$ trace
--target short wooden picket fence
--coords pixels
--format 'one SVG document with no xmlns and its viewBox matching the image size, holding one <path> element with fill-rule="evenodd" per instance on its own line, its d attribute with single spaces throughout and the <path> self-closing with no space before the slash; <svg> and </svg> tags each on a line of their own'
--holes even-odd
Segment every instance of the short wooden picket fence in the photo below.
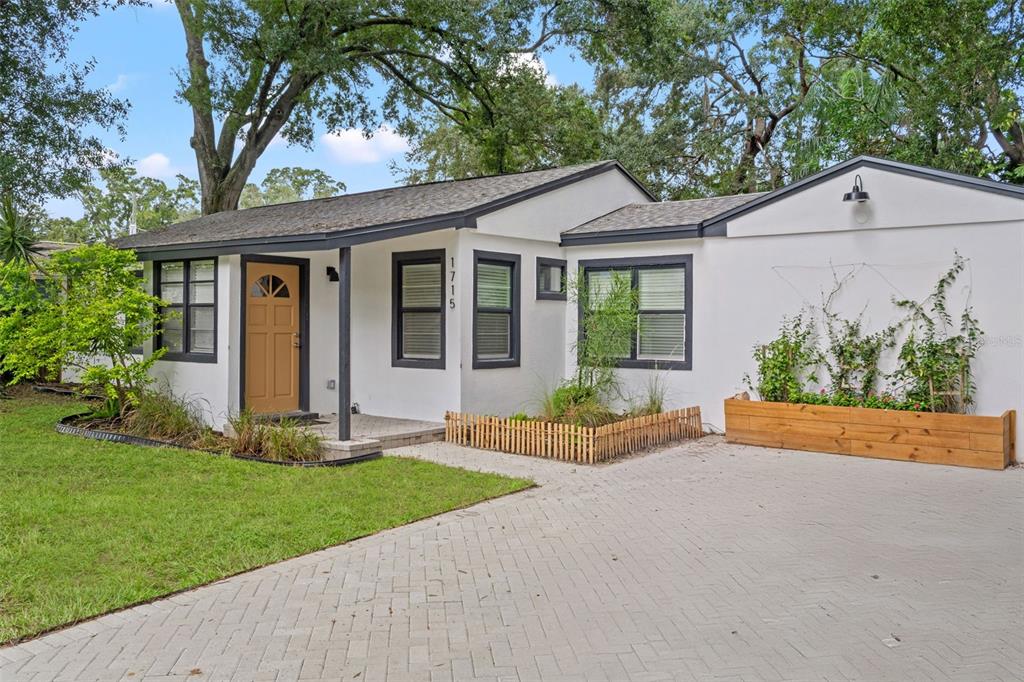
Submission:
<svg viewBox="0 0 1024 682">
<path fill-rule="evenodd" d="M 445 416 L 445 442 L 479 448 L 591 464 L 673 441 L 699 437 L 703 434 L 700 407 L 688 407 L 654 415 L 635 417 L 599 427 L 590 427 L 539 421 L 519 420 L 463 413 L 447 412 Z"/>
</svg>

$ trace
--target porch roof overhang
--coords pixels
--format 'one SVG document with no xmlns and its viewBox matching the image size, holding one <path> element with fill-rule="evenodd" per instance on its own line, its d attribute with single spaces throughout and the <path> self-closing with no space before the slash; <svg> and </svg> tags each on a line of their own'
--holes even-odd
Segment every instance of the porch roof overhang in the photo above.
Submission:
<svg viewBox="0 0 1024 682">
<path fill-rule="evenodd" d="M 618 172 L 654 201 L 654 196 L 616 161 L 602 161 L 569 167 L 401 187 L 215 214 L 115 240 L 115 247 L 134 249 L 141 260 L 153 260 L 249 253 L 328 250 L 443 229 L 475 228 L 479 217 L 585 179 L 608 172 Z"/>
</svg>

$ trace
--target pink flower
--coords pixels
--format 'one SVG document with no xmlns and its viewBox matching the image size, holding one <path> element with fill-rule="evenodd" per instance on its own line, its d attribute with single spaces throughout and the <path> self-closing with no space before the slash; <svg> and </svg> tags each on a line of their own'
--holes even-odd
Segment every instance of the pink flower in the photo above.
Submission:
<svg viewBox="0 0 1024 682">
<path fill-rule="evenodd" d="M 823 396 L 826 394 L 826 390 L 825 388 L 821 388 L 820 391 L 820 395 L 824 395 Z"/>
<path fill-rule="evenodd" d="M 920 410 L 921 408 L 921 404 L 919 403 L 915 403 L 914 405 L 914 409 L 916 410 Z"/>
</svg>

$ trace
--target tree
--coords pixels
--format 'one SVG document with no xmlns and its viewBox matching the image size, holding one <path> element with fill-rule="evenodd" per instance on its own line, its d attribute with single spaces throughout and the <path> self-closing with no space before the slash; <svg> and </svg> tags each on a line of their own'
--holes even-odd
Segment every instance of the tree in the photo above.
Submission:
<svg viewBox="0 0 1024 682">
<path fill-rule="evenodd" d="M 1022 126 L 1022 92 L 1024 88 L 1024 13 L 1018 0 L 877 0 L 868 4 L 863 24 L 854 29 L 826 24 L 821 27 L 823 48 L 842 58 L 817 103 L 815 139 L 837 141 L 823 148 L 833 156 L 869 152 L 978 175 L 992 175 L 1024 185 L 1024 130 Z"/>
<path fill-rule="evenodd" d="M 786 174 L 787 162 L 783 156 L 782 140 L 795 132 L 790 127 L 791 115 L 800 108 L 818 80 L 820 68 L 829 56 L 813 57 L 808 48 L 815 43 L 815 19 L 820 12 L 835 12 L 835 5 L 825 0 L 814 3 L 786 0 L 782 2 L 714 0 L 665 0 L 647 4 L 641 13 L 627 3 L 616 18 L 626 27 L 607 37 L 599 54 L 599 97 L 611 111 L 615 143 L 642 165 L 638 170 L 669 196 L 756 191 L 781 185 Z"/>
<path fill-rule="evenodd" d="M 101 169 L 98 176 L 103 185 L 89 184 L 78 193 L 84 208 L 84 216 L 76 221 L 67 218 L 49 219 L 43 231 L 48 238 L 55 240 L 91 243 L 110 239 L 127 234 L 133 215 L 138 229 L 146 230 L 198 216 L 199 198 L 198 182 L 181 175 L 177 175 L 177 185 L 171 188 L 161 180 L 138 175 L 134 168 L 116 166 Z"/>
<path fill-rule="evenodd" d="M 250 183 L 246 184 L 240 198 L 240 207 L 244 208 L 328 197 L 343 193 L 346 189 L 345 183 L 335 180 L 327 173 L 318 169 L 306 169 L 299 167 L 272 168 L 267 174 L 260 186 Z"/>
<path fill-rule="evenodd" d="M 144 360 L 132 351 L 153 335 L 155 328 L 164 320 L 158 311 L 162 301 L 145 292 L 135 272 L 136 256 L 132 251 L 119 250 L 103 245 L 92 245 L 53 254 L 48 263 L 48 274 L 42 289 L 27 284 L 28 269 L 22 267 L 16 295 L 0 297 L 0 371 L 9 372 L 14 382 L 59 372 L 62 368 L 71 367 L 81 371 L 81 381 L 87 390 L 100 390 L 110 401 L 115 401 L 123 417 L 151 381 L 147 371 L 166 351 L 160 348 Z"/>
<path fill-rule="evenodd" d="M 833 0 L 765 2 L 758 0 L 655 0 L 638 4 L 627 2 L 610 4 L 610 29 L 588 43 L 587 52 L 598 68 L 596 97 L 608 114 L 607 155 L 618 158 L 664 196 L 674 198 L 771 189 L 857 154 L 874 154 L 957 171 L 1024 183 L 1021 92 L 1024 85 L 1024 33 L 1019 0 L 867 0 L 855 4 Z"/>
<path fill-rule="evenodd" d="M 33 203 L 47 196 L 66 196 L 88 182 L 92 169 L 110 163 L 106 148 L 92 130 L 113 127 L 123 134 L 119 124 L 129 108 L 126 103 L 113 97 L 107 90 L 87 87 L 86 81 L 94 66 L 92 62 L 81 64 L 67 64 L 67 47 L 77 23 L 105 8 L 123 4 L 117 0 L 63 0 L 57 3 L 40 0 L 19 0 L 15 2 L 0 2 L 0 26 L 4 27 L 0 50 L 0 192 L 16 194 L 24 203 Z"/>
<path fill-rule="evenodd" d="M 181 79 L 180 95 L 191 107 L 194 121 L 191 143 L 196 155 L 204 214 L 236 209 L 248 177 L 271 141 L 280 133 L 287 141 L 311 146 L 315 119 L 321 119 L 331 131 L 358 126 L 371 131 L 380 118 L 396 120 L 406 111 L 430 104 L 452 121 L 461 122 L 473 116 L 461 103 L 481 93 L 493 75 L 500 72 L 516 52 L 530 52 L 565 30 L 564 24 L 575 20 L 579 4 L 568 0 L 535 0 L 463 2 L 459 0 L 423 0 L 414 3 L 382 4 L 360 0 L 343 3 L 305 1 L 175 0 L 185 33 L 187 68 Z M 368 96 L 376 83 L 385 91 L 380 100 L 372 103 Z M 214 121 L 224 119 L 218 132 Z"/>
<path fill-rule="evenodd" d="M 584 91 L 577 86 L 553 86 L 545 83 L 545 75 L 529 64 L 499 75 L 489 87 L 482 100 L 467 99 L 462 106 L 471 115 L 459 124 L 434 111 L 419 119 L 410 119 L 401 131 L 414 142 L 405 159 L 413 166 L 405 172 L 406 182 L 420 182 L 523 171 L 554 166 L 570 165 L 600 159 L 602 154 L 603 122 Z"/>
</svg>

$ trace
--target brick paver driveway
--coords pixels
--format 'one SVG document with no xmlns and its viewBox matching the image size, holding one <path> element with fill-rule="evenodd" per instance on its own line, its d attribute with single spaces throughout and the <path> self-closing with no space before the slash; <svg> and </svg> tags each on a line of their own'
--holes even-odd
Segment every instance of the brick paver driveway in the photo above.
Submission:
<svg viewBox="0 0 1024 682">
<path fill-rule="evenodd" d="M 1020 679 L 1024 665 L 1024 536 L 1024 470 L 993 472 L 741 447 L 709 439 L 593 469 L 437 445 L 416 447 L 416 455 L 465 466 L 532 475 L 542 487 L 243 575 L 171 599 L 116 614 L 0 651 L 0 679 L 286 679 L 405 680 L 659 679 L 802 680 Z"/>
</svg>

